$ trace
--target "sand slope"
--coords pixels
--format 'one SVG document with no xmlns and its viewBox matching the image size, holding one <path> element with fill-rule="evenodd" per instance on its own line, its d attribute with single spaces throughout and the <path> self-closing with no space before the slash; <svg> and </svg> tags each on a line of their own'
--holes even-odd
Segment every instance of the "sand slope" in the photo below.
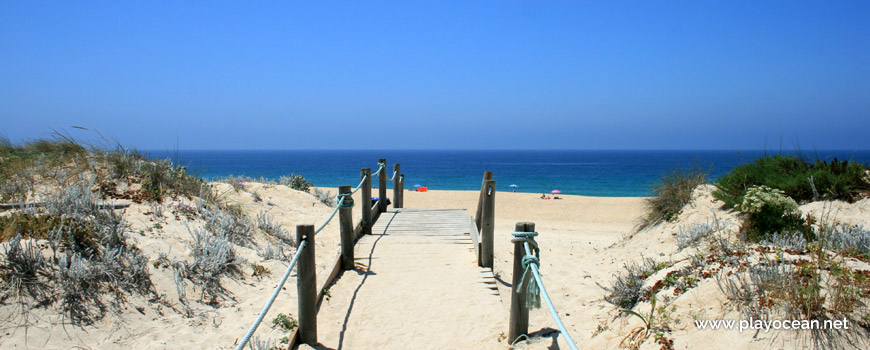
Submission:
<svg viewBox="0 0 870 350">
<path fill-rule="evenodd" d="M 403 266 L 395 261 L 408 261 L 407 250 L 396 248 L 375 249 L 370 262 L 364 262 L 376 274 L 389 267 L 420 270 L 415 279 L 392 285 L 388 281 L 378 282 L 372 277 L 357 291 L 367 274 L 346 273 L 330 292 L 331 296 L 318 317 L 321 342 L 325 348 L 337 348 L 343 331 L 343 349 L 408 348 L 508 348 L 503 336 L 507 329 L 512 261 L 511 231 L 517 221 L 536 222 L 544 282 L 573 337 L 584 348 L 617 348 L 624 335 L 642 323 L 637 318 L 621 316 L 616 307 L 604 301 L 604 289 L 625 263 L 647 257 L 680 264 L 692 250 L 678 250 L 674 236 L 682 226 L 719 219 L 739 225 L 739 218 L 710 195 L 710 185 L 696 189 L 694 202 L 684 209 L 678 220 L 635 233 L 633 229 L 644 213 L 644 198 L 598 198 L 566 195 L 560 200 L 541 200 L 538 194 L 499 192 L 496 197 L 495 264 L 492 274 L 500 295 L 458 296 L 432 287 L 432 291 L 414 289 L 453 277 L 449 264 L 463 264 L 475 269 L 473 254 L 467 248 L 454 251 L 435 245 L 424 253 L 453 259 L 444 265 L 414 263 Z M 131 296 L 120 313 L 108 315 L 95 324 L 79 327 L 64 323 L 56 305 L 34 309 L 23 315 L 14 302 L 0 306 L 0 349 L 164 349 L 187 348 L 202 349 L 231 348 L 256 317 L 288 263 L 262 259 L 257 252 L 275 240 L 258 231 L 254 236 L 256 246 L 237 247 L 238 254 L 248 260 L 243 278 L 221 281 L 236 299 L 214 306 L 198 302 L 199 291 L 191 286 L 186 291 L 194 313 L 189 317 L 182 313 L 171 268 L 149 266 L 160 300 Z M 674 308 L 671 337 L 676 349 L 695 348 L 792 348 L 798 345 L 790 333 L 764 334 L 696 330 L 693 319 L 738 318 L 713 280 L 705 280 L 685 293 L 665 302 Z M 228 202 L 238 203 L 250 217 L 266 211 L 293 233 L 295 224 L 320 224 L 332 211 L 309 194 L 279 186 L 248 183 L 245 191 L 235 192 L 228 184 L 215 185 Z M 156 217 L 150 205 L 132 205 L 126 212 L 131 239 L 152 262 L 163 252 L 170 259 L 188 259 L 191 230 L 203 224 L 201 220 L 175 216 L 169 208 L 179 201 L 166 203 L 163 216 Z M 473 213 L 477 206 L 478 192 L 472 191 L 405 192 L 405 207 L 463 209 Z M 516 346 L 529 349 L 568 348 L 546 309 L 530 311 L 530 328 L 534 339 Z M 268 325 L 279 312 L 296 315 L 295 280 L 292 276 L 256 336 L 276 341 L 287 334 Z M 323 281 L 338 253 L 338 224 L 334 221 L 317 236 L 318 281 Z M 857 203 L 810 204 L 802 207 L 805 212 L 816 212 L 833 207 L 841 221 L 868 224 L 868 199 Z M 439 294 L 439 308 L 428 314 L 406 312 L 419 297 L 436 298 L 428 292 Z M 407 329 L 430 327 L 444 336 L 418 345 Z M 367 258 L 377 237 L 371 235 L 357 245 L 358 256 Z M 251 263 L 261 264 L 273 272 L 262 278 L 251 277 Z M 396 328 L 391 334 L 377 333 L 369 330 L 386 325 Z M 461 277 L 458 283 L 477 283 L 476 277 Z M 647 311 L 650 304 L 641 302 L 634 310 Z M 660 348 L 649 340 L 641 348 Z M 354 221 L 359 218 L 359 205 L 354 210 Z M 462 326 L 464 321 L 473 323 L 477 328 Z M 359 303 L 347 317 L 351 303 Z M 457 320 L 459 314 L 469 315 L 467 319 Z M 374 321 L 369 314 L 383 315 Z M 255 202 L 253 192 L 263 199 Z"/>
</svg>

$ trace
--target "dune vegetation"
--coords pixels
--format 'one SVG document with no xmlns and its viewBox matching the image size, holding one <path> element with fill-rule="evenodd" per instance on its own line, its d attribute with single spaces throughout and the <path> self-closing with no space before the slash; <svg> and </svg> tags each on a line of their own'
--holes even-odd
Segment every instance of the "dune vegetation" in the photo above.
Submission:
<svg viewBox="0 0 870 350">
<path fill-rule="evenodd" d="M 717 180 L 715 185 L 705 185 L 704 174 L 693 171 L 676 171 L 665 176 L 655 190 L 656 196 L 648 200 L 649 212 L 639 231 L 672 232 L 676 247 L 667 259 L 644 257 L 638 262 L 628 263 L 617 273 L 609 286 L 604 286 L 606 300 L 631 315 L 640 316 L 639 304 L 652 302 L 653 308 L 646 317 L 659 321 L 647 324 L 645 336 L 639 338 L 637 331 L 625 336 L 623 345 L 636 349 L 648 337 L 654 337 L 665 349 L 673 325 L 667 322 L 668 306 L 689 290 L 713 283 L 728 302 L 727 306 L 745 320 L 843 320 L 856 327 L 849 329 L 812 329 L 798 332 L 797 338 L 807 346 L 819 348 L 867 348 L 870 325 L 870 231 L 861 224 L 841 221 L 836 214 L 870 200 L 870 177 L 867 165 L 851 161 L 809 162 L 796 157 L 776 155 L 739 166 Z M 684 212 L 696 213 L 695 207 L 707 204 L 698 201 L 712 202 L 711 215 L 705 222 L 688 223 L 682 216 Z"/>
<path fill-rule="evenodd" d="M 18 320 L 26 323 L 31 310 L 57 307 L 62 312 L 64 322 L 76 325 L 91 325 L 110 313 L 122 312 L 130 297 L 144 298 L 153 303 L 164 305 L 183 315 L 192 316 L 194 312 L 187 296 L 189 291 L 198 291 L 198 302 L 214 306 L 234 299 L 233 294 L 224 286 L 225 280 L 243 278 L 243 270 L 250 265 L 256 277 L 269 271 L 263 266 L 248 262 L 237 253 L 238 247 L 251 247 L 259 250 L 264 259 L 286 259 L 286 250 L 295 243 L 288 232 L 266 212 L 253 219 L 237 206 L 221 199 L 213 187 L 170 160 L 150 160 L 141 153 L 118 146 L 108 149 L 83 145 L 58 133 L 54 138 L 36 140 L 17 145 L 0 138 L 0 203 L 5 203 L 0 215 L 0 305 L 14 305 L 17 311 L 5 321 Z M 131 204 L 147 205 L 149 214 L 158 219 L 170 215 L 182 221 L 200 220 L 204 225 L 190 227 L 189 257 L 173 260 L 164 254 L 150 260 L 130 239 L 133 230 L 122 208 Z M 178 302 L 173 304 L 154 288 L 151 272 L 158 269 L 171 269 L 178 293 Z M 270 185 L 309 189 L 312 184 L 299 175 L 292 175 Z M 264 249 L 256 248 L 253 237 L 259 231 L 271 240 Z M 221 181 L 243 187 L 248 178 L 229 178 Z M 161 219 L 154 220 L 154 229 L 161 229 Z"/>
</svg>

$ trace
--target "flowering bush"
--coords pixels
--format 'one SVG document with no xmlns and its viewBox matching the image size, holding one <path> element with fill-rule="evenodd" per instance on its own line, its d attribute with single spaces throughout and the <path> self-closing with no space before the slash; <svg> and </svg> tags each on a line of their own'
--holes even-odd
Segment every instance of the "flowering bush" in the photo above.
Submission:
<svg viewBox="0 0 870 350">
<path fill-rule="evenodd" d="M 745 213 L 753 214 L 761 212 L 765 206 L 770 206 L 779 208 L 785 213 L 791 213 L 798 212 L 798 205 L 792 198 L 786 195 L 783 191 L 761 185 L 763 186 L 753 186 L 748 189 L 745 194 L 742 203 L 735 205 L 735 209 Z"/>
<path fill-rule="evenodd" d="M 171 206 L 171 208 L 176 217 L 183 215 L 184 216 L 191 220 L 196 217 L 197 211 L 197 207 L 193 205 L 179 202 Z"/>
<path fill-rule="evenodd" d="M 776 233 L 786 233 L 799 232 L 808 240 L 814 239 L 814 234 L 811 228 L 802 217 L 796 202 L 782 191 L 762 185 L 763 186 L 753 186 L 747 189 L 742 202 L 735 205 L 735 209 L 747 214 L 742 230 L 750 240 L 757 241 L 764 239 L 769 235 Z"/>
</svg>

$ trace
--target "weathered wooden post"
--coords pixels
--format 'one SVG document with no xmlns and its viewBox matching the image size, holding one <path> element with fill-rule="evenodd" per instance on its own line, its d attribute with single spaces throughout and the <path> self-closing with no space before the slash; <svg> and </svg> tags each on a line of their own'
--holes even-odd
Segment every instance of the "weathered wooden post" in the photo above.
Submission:
<svg viewBox="0 0 870 350">
<path fill-rule="evenodd" d="M 398 164 L 394 164 L 394 174 L 396 174 L 393 179 L 393 196 L 392 200 L 393 208 L 402 208 L 402 202 L 401 196 L 402 188 L 400 180 L 401 175 L 400 172 L 400 164 L 396 163 Z"/>
<path fill-rule="evenodd" d="M 380 171 L 378 179 L 379 183 L 379 193 L 378 208 L 379 212 L 385 212 L 387 207 L 386 199 L 387 191 L 386 187 L 387 179 L 386 159 L 379 159 L 379 169 Z M 383 163 L 383 168 L 380 167 Z"/>
<path fill-rule="evenodd" d="M 496 184 L 496 180 L 485 180 L 482 201 L 481 219 L 479 230 L 481 234 L 481 261 L 480 266 L 492 268 L 494 259 L 494 224 L 495 204 Z"/>
<path fill-rule="evenodd" d="M 518 290 L 525 270 L 521 261 L 525 255 L 524 242 L 514 242 L 513 268 L 509 330 L 508 340 L 512 343 L 520 336 L 528 333 L 529 310 L 526 306 L 526 290 Z M 520 222 L 515 225 L 515 232 L 534 232 L 535 228 L 535 224 L 530 222 Z M 535 283 L 531 280 L 530 283 Z"/>
<path fill-rule="evenodd" d="M 493 173 L 489 171 L 485 171 L 484 176 L 482 183 L 477 209 L 475 215 L 475 223 L 479 231 L 481 227 L 481 216 L 483 201 L 485 185 L 487 180 L 491 180 L 493 176 Z"/>
<path fill-rule="evenodd" d="M 401 174 L 398 174 L 398 179 L 395 181 L 398 181 L 398 193 L 396 196 L 395 202 L 399 204 L 396 205 L 398 206 L 394 205 L 395 208 L 403 208 L 404 190 L 404 174 L 399 173 Z"/>
<path fill-rule="evenodd" d="M 316 310 L 317 302 L 316 277 L 315 266 L 315 250 L 314 225 L 296 225 L 296 240 L 301 245 L 303 241 L 306 242 L 302 252 L 299 253 L 297 264 L 297 289 L 299 325 L 300 342 L 313 346 L 318 343 L 317 338 Z"/>
<path fill-rule="evenodd" d="M 354 231 L 352 215 L 353 200 L 351 196 L 352 188 L 350 185 L 343 185 L 338 188 L 340 198 L 344 195 L 344 199 L 339 209 L 340 230 L 341 250 L 341 261 L 342 269 L 347 270 L 353 269 L 354 265 Z"/>
<path fill-rule="evenodd" d="M 361 179 L 364 179 L 361 189 L 361 205 L 360 205 L 362 213 L 361 217 L 362 221 L 362 227 L 361 234 L 371 234 L 372 224 L 372 216 L 371 209 L 372 205 L 371 198 L 372 183 L 371 174 L 372 173 L 370 168 L 361 168 Z"/>
</svg>

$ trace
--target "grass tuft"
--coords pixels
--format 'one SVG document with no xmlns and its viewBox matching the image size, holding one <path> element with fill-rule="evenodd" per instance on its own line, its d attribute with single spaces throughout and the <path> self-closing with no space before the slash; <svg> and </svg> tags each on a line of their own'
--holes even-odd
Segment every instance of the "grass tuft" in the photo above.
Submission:
<svg viewBox="0 0 870 350">
<path fill-rule="evenodd" d="M 241 245 L 253 245 L 253 240 L 252 236 L 253 230 L 253 224 L 240 208 L 228 207 L 215 207 L 217 208 L 204 210 L 202 215 L 206 222 L 205 226 L 208 231 L 233 243 Z"/>
<path fill-rule="evenodd" d="M 191 233 L 193 240 L 191 245 L 193 262 L 180 262 L 178 272 L 180 277 L 191 281 L 202 288 L 200 300 L 206 300 L 213 305 L 217 305 L 222 301 L 234 299 L 229 291 L 224 288 L 220 279 L 225 276 L 233 278 L 242 277 L 241 267 L 245 260 L 237 256 L 234 247 L 226 237 L 218 236 L 204 230 L 196 230 Z M 184 282 L 176 280 L 182 285 L 178 288 L 184 290 Z"/>
<path fill-rule="evenodd" d="M 314 188 L 313 195 L 319 202 L 329 207 L 335 207 L 336 203 L 335 197 L 332 196 L 330 191 L 324 192 L 317 188 Z"/>
<path fill-rule="evenodd" d="M 611 283 L 610 287 L 603 287 L 607 293 L 605 297 L 606 301 L 623 309 L 632 309 L 639 301 L 643 293 L 642 288 L 645 280 L 650 276 L 656 272 L 667 266 L 667 264 L 659 264 L 654 260 L 650 258 L 643 258 L 640 263 L 633 263 L 625 264 L 623 269 L 616 275 Z"/>
<path fill-rule="evenodd" d="M 9 241 L 4 250 L 2 263 L 0 270 L 4 272 L 0 278 L 0 286 L 2 286 L 2 294 L 0 294 L 0 301 L 11 295 L 16 295 L 23 291 L 38 301 L 41 302 L 47 299 L 50 291 L 48 284 L 43 279 L 50 276 L 52 269 L 49 263 L 42 254 L 39 248 L 31 241 L 22 244 L 22 235 L 17 235 Z"/>
<path fill-rule="evenodd" d="M 703 170 L 699 164 L 697 164 L 687 170 L 677 168 L 663 176 L 653 190 L 654 196 L 646 200 L 646 204 L 648 213 L 639 225 L 638 230 L 653 226 L 662 222 L 675 220 L 680 213 L 683 207 L 691 202 L 693 190 L 698 186 L 707 183 L 707 171 Z"/>
<path fill-rule="evenodd" d="M 680 227 L 676 237 L 676 245 L 681 249 L 691 246 L 696 246 L 701 242 L 715 233 L 727 229 L 727 222 L 720 220 L 716 220 L 712 223 L 708 222 L 691 225 L 686 228 Z"/>
</svg>

